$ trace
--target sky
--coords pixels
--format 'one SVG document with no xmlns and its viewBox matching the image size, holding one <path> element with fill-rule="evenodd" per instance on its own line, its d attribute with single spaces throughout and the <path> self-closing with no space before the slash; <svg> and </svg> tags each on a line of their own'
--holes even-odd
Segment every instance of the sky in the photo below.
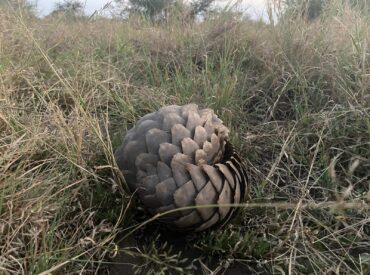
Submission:
<svg viewBox="0 0 370 275">
<path fill-rule="evenodd" d="M 241 8 L 247 12 L 252 18 L 266 17 L 266 0 L 242 0 Z M 37 9 L 40 15 L 43 16 L 49 14 L 54 8 L 56 3 L 63 0 L 30 0 L 30 2 L 37 3 Z M 85 6 L 85 14 L 90 15 L 97 11 L 101 10 L 104 5 L 113 1 L 107 0 L 82 0 Z M 224 6 L 231 1 L 225 0 L 219 0 L 217 5 Z"/>
</svg>

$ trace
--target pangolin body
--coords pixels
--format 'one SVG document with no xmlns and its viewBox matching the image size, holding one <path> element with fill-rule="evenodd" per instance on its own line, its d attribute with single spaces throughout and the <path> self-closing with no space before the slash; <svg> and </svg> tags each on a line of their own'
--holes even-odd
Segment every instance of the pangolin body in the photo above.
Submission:
<svg viewBox="0 0 370 275">
<path fill-rule="evenodd" d="M 132 129 L 127 132 L 122 144 L 115 152 L 116 161 L 125 178 L 131 191 L 136 191 L 145 209 L 153 215 L 175 209 L 182 208 L 178 211 L 173 211 L 169 214 L 161 217 L 160 221 L 177 230 L 189 230 L 202 231 L 216 224 L 223 224 L 229 219 L 235 208 L 229 205 L 242 202 L 246 189 L 247 179 L 243 163 L 228 140 L 228 130 L 211 109 L 199 109 L 195 103 L 182 106 L 173 105 L 164 107 L 156 112 L 150 113 L 141 118 Z M 217 205 L 208 208 L 207 205 Z"/>
</svg>

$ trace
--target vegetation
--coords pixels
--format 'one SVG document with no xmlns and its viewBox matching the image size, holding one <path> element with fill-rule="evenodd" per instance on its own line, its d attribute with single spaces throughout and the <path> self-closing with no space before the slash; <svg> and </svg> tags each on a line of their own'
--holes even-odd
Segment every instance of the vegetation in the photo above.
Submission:
<svg viewBox="0 0 370 275">
<path fill-rule="evenodd" d="M 67 16 L 71 17 L 82 16 L 83 14 L 83 9 L 84 7 L 82 2 L 73 0 L 63 0 L 65 1 L 56 3 L 55 8 L 51 15 L 61 14 L 61 13 Z"/>
<path fill-rule="evenodd" d="M 313 20 L 319 17 L 325 8 L 327 7 L 329 8 L 339 4 L 344 5 L 350 5 L 354 8 L 360 11 L 367 13 L 370 11 L 370 6 L 367 0 L 340 0 L 342 1 L 336 0 L 281 0 L 276 2 L 280 4 L 278 5 L 283 5 L 285 8 L 285 14 L 289 16 L 295 15 L 301 16 L 309 20 Z"/>
<path fill-rule="evenodd" d="M 212 5 L 216 0 L 199 0 L 187 1 L 190 3 L 186 4 L 184 0 L 128 0 L 130 1 L 122 0 L 115 0 L 113 5 L 115 10 L 120 10 L 120 14 L 124 16 L 131 15 L 141 15 L 149 19 L 153 22 L 160 22 L 162 21 L 169 22 L 171 17 L 178 19 L 180 18 L 188 20 L 194 20 L 196 15 L 202 15 L 211 9 Z"/>
<path fill-rule="evenodd" d="M 300 17 L 283 15 L 275 25 L 249 21 L 227 12 L 215 15 L 202 22 L 171 21 L 166 24 L 155 24 L 142 18 L 131 17 L 126 20 L 95 19 L 73 20 L 49 17 L 42 19 L 27 15 L 27 11 L 2 7 L 0 16 L 0 274 L 54 274 L 101 272 L 109 270 L 115 261 L 123 269 L 122 259 L 129 261 L 137 273 L 151 274 L 222 274 L 224 270 L 243 269 L 244 273 L 311 274 L 369 274 L 370 270 L 370 172 L 370 62 L 368 49 L 370 15 L 341 1 L 332 1 L 313 22 Z M 163 230 L 154 220 L 142 215 L 139 205 L 127 190 L 113 158 L 113 153 L 127 129 L 141 116 L 168 104 L 184 104 L 190 102 L 213 108 L 231 129 L 232 140 L 245 159 L 249 171 L 250 199 L 231 223 L 221 230 L 212 230 L 199 234 L 185 236 Z"/>
</svg>

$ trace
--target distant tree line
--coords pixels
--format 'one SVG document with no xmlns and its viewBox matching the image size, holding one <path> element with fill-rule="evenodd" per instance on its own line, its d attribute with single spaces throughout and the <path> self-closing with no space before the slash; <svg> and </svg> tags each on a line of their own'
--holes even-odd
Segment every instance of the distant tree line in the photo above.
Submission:
<svg viewBox="0 0 370 275">
<path fill-rule="evenodd" d="M 64 1 L 56 3 L 53 11 L 50 15 L 64 14 L 68 16 L 82 16 L 83 14 L 83 10 L 84 6 L 82 2 L 81 1 L 73 0 L 64 0 Z"/>
<path fill-rule="evenodd" d="M 132 14 L 140 14 L 154 21 L 168 20 L 171 14 L 177 15 L 181 13 L 187 17 L 192 19 L 196 16 L 203 13 L 207 12 L 215 1 L 216 0 L 194 0 L 190 1 L 178 0 L 116 0 L 114 1 L 121 10 L 127 13 Z"/>
<path fill-rule="evenodd" d="M 199 15 L 204 14 L 211 10 L 212 6 L 216 0 L 192 0 L 188 1 L 182 0 L 112 0 L 111 3 L 115 13 L 125 17 L 133 15 L 141 15 L 155 22 L 167 21 L 172 17 L 176 17 L 181 15 L 183 20 L 193 20 Z M 347 3 L 366 12 L 370 12 L 370 0 L 274 0 L 280 4 L 278 5 L 283 7 L 283 14 L 289 16 L 299 16 L 309 20 L 313 20 L 319 17 L 322 13 L 326 5 L 334 2 Z M 84 0 L 61 0 L 55 4 L 52 16 L 62 14 L 71 17 L 84 17 Z M 0 0 L 0 7 L 8 7 L 26 10 L 31 14 L 35 14 L 35 5 L 26 0 Z"/>
<path fill-rule="evenodd" d="M 281 1 L 285 8 L 285 13 L 288 15 L 296 15 L 301 16 L 309 20 L 313 20 L 319 17 L 322 13 L 326 5 L 330 4 L 333 2 L 341 2 L 342 5 L 346 3 L 365 12 L 370 12 L 370 0 L 285 0 Z"/>
<path fill-rule="evenodd" d="M 148 18 L 153 21 L 158 21 L 167 20 L 173 14 L 177 14 L 180 12 L 185 12 L 188 18 L 194 18 L 198 15 L 208 11 L 215 0 L 195 0 L 191 1 L 177 0 L 113 0 L 111 3 L 116 12 L 114 14 L 120 14 L 123 16 L 127 16 L 135 14 L 139 14 Z M 64 0 L 57 3 L 51 15 L 62 14 L 69 16 L 83 16 L 83 10 L 84 6 L 83 1 L 75 0 Z"/>
</svg>

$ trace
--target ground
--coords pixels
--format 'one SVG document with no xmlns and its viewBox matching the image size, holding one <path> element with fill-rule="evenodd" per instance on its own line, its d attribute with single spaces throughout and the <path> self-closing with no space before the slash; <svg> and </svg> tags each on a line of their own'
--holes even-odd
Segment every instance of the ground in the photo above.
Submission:
<svg viewBox="0 0 370 275">
<path fill-rule="evenodd" d="M 137 274 L 193 274 L 198 271 L 204 274 L 233 274 L 231 270 L 245 268 L 259 273 L 298 274 L 370 274 L 369 184 L 370 180 L 370 68 L 368 48 L 370 16 L 365 12 L 335 1 L 323 10 L 322 16 L 312 21 L 295 15 L 284 15 L 274 24 L 250 21 L 228 12 L 213 15 L 200 23 L 177 21 L 157 24 L 136 16 L 124 21 L 101 18 L 36 18 L 24 11 L 0 10 L 0 224 L 0 270 L 6 274 L 29 274 L 115 272 L 112 266 L 127 261 L 127 253 L 134 256 L 133 269 Z M 142 214 L 139 203 L 127 190 L 122 174 L 117 167 L 113 155 L 126 131 L 143 115 L 168 104 L 186 104 L 191 102 L 214 109 L 231 131 L 231 141 L 245 160 L 248 170 L 250 190 L 248 204 L 241 205 L 238 214 L 226 227 L 188 236 L 185 240 L 164 237 L 162 227 Z M 184 243 L 190 244 L 194 249 L 189 251 Z"/>
</svg>

